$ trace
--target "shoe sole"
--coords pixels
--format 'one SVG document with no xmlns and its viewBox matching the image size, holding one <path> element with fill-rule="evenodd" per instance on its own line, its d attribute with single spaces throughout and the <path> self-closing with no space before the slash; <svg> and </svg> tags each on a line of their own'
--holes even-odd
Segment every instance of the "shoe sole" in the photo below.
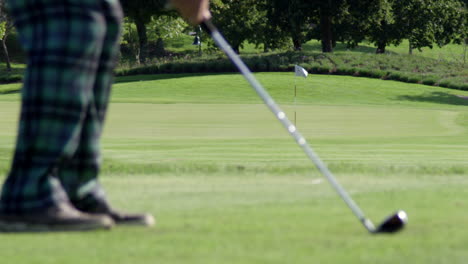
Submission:
<svg viewBox="0 0 468 264">
<path fill-rule="evenodd" d="M 0 221 L 0 232 L 7 233 L 17 233 L 40 232 L 58 232 L 81 231 L 104 230 L 109 230 L 113 227 L 114 223 L 110 220 L 108 221 L 106 220 L 99 223 L 79 224 L 70 224 L 66 225 L 60 224 L 36 224 L 20 222 L 6 222 Z"/>
<path fill-rule="evenodd" d="M 151 227 L 155 225 L 155 220 L 153 216 L 151 215 L 145 215 L 144 217 L 137 219 L 130 219 L 124 220 L 126 219 L 121 220 L 113 219 L 116 225 L 125 226 L 142 226 Z"/>
</svg>

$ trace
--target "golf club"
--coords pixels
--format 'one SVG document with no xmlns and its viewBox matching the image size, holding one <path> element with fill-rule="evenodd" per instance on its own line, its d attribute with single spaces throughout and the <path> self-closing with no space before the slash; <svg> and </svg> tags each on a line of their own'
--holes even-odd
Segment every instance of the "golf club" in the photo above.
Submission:
<svg viewBox="0 0 468 264">
<path fill-rule="evenodd" d="M 307 143 L 305 139 L 275 102 L 273 99 L 257 80 L 249 69 L 224 38 L 211 20 L 207 20 L 202 23 L 202 27 L 209 33 L 217 45 L 228 57 L 250 84 L 255 91 L 261 98 L 271 111 L 282 124 L 303 150 L 310 160 L 314 163 L 317 168 L 326 178 L 339 195 L 344 201 L 368 231 L 372 233 L 393 233 L 402 229 L 408 221 L 407 215 L 404 211 L 400 210 L 387 218 L 377 227 L 367 218 L 350 196 L 338 182 L 328 168 L 314 151 Z"/>
</svg>

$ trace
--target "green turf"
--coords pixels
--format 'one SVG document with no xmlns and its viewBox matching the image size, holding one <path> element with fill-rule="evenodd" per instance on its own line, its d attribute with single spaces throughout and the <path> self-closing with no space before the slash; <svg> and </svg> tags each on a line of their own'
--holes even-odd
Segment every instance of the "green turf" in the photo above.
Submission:
<svg viewBox="0 0 468 264">
<path fill-rule="evenodd" d="M 293 103 L 294 76 L 282 73 L 264 73 L 256 75 L 291 117 L 296 112 L 299 129 L 370 218 L 377 223 L 393 211 L 401 208 L 407 210 L 410 221 L 407 229 L 399 234 L 388 236 L 373 236 L 367 233 L 241 77 L 232 75 L 180 76 L 176 75 L 138 76 L 120 80 L 115 86 L 103 142 L 104 162 L 102 180 L 113 203 L 117 206 L 135 211 L 146 210 L 155 214 L 158 220 L 157 228 L 151 230 L 132 227 L 118 228 L 111 232 L 5 235 L 0 236 L 0 253 L 5 263 L 315 263 L 464 263 L 468 257 L 466 249 L 467 235 L 463 227 L 468 219 L 466 199 L 468 195 L 468 100 L 456 96 L 468 96 L 468 92 L 372 79 L 321 75 L 296 80 L 298 91 L 297 104 Z M 19 103 L 17 94 L 7 94 L 0 97 L 0 174 L 6 174 L 14 141 Z"/>
<path fill-rule="evenodd" d="M 363 79 L 352 77 L 338 77 L 327 75 L 316 75 L 307 79 L 297 78 L 291 73 L 259 73 L 255 75 L 277 101 L 284 104 L 292 104 L 294 100 L 294 88 L 296 84 L 297 92 L 296 100 L 298 104 L 309 104 L 370 105 L 400 106 L 423 107 L 442 105 L 446 107 L 467 105 L 467 101 L 455 95 L 468 95 L 468 92 L 390 81 L 383 81 L 376 79 Z M 144 75 L 119 78 L 120 83 L 115 86 L 113 100 L 117 102 L 162 103 L 259 103 L 260 101 L 255 93 L 249 88 L 242 76 L 235 74 L 228 75 Z"/>
</svg>

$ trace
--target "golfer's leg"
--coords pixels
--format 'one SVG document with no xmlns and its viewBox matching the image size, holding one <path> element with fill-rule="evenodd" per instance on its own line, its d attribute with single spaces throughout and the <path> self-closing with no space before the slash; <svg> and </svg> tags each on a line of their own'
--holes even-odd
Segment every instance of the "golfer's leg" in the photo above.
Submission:
<svg viewBox="0 0 468 264">
<path fill-rule="evenodd" d="M 122 14 L 120 6 L 117 0 L 102 0 L 102 7 L 106 20 L 107 30 L 98 68 L 95 82 L 93 88 L 93 97 L 92 102 L 89 106 L 81 134 L 80 139 L 80 144 L 73 158 L 64 164 L 59 171 L 60 178 L 73 204 L 78 208 L 83 211 L 91 214 L 106 215 L 112 218 L 116 224 L 125 224 L 150 226 L 154 225 L 154 219 L 152 215 L 142 213 L 132 214 L 120 212 L 111 208 L 97 179 L 100 166 L 100 140 L 102 132 L 108 104 L 111 84 L 113 77 L 112 72 L 115 65 L 118 53 L 118 45 L 121 28 Z"/>
<path fill-rule="evenodd" d="M 105 199 L 103 190 L 97 179 L 101 163 L 100 146 L 100 141 L 107 109 L 111 87 L 113 80 L 113 70 L 117 61 L 121 27 L 121 23 L 123 16 L 119 2 L 115 0 L 99 0 L 106 23 L 106 32 L 92 93 L 92 99 L 87 109 L 86 115 L 80 137 L 80 144 L 73 158 L 65 162 L 59 171 L 59 176 L 65 188 L 73 203 L 81 208 L 86 203 L 94 203 L 96 199 Z"/>
<path fill-rule="evenodd" d="M 22 92 L 22 104 L 17 143 L 11 170 L 3 187 L 0 203 L 0 209 L 5 212 L 17 212 L 39 210 L 68 199 L 57 177 L 57 165 L 74 155 L 79 144 L 82 128 L 90 102 L 97 66 L 102 47 L 105 29 L 104 17 L 96 10 L 100 8 L 91 0 L 81 1 L 13 0 L 9 2 L 21 40 L 28 55 L 28 65 Z"/>
</svg>

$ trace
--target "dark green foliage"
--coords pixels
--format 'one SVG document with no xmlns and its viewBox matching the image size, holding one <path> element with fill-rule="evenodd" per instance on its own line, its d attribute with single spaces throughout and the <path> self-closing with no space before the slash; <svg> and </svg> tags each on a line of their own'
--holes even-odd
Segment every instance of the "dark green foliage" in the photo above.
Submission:
<svg viewBox="0 0 468 264">
<path fill-rule="evenodd" d="M 165 9 L 166 0 L 120 0 L 126 17 L 135 23 L 138 35 L 139 47 L 139 62 L 145 63 L 148 55 L 148 46 L 148 39 L 146 26 L 150 21 L 152 16 L 166 14 L 170 13 Z"/>
<path fill-rule="evenodd" d="M 254 38 L 263 38 L 259 35 L 266 34 L 264 32 L 268 22 L 265 17 L 265 13 L 261 8 L 261 1 L 255 0 L 232 1 L 230 0 L 216 0 L 212 2 L 213 21 L 222 31 L 224 36 L 230 43 L 235 51 L 239 53 L 240 48 L 242 48 L 246 40 L 252 43 L 259 44 Z"/>
<path fill-rule="evenodd" d="M 433 75 L 425 75 L 427 76 L 423 76 L 422 83 L 422 84 L 427 85 L 435 85 L 437 82 L 439 78 L 437 77 L 439 76 Z"/>
<path fill-rule="evenodd" d="M 372 77 L 373 70 L 371 69 L 365 68 L 361 68 L 356 70 L 356 74 L 357 76 L 366 77 Z"/>
<path fill-rule="evenodd" d="M 268 33 L 272 33 L 277 37 L 281 38 L 277 31 L 283 32 L 283 36 L 288 35 L 292 42 L 295 51 L 301 50 L 304 43 L 310 39 L 310 34 L 307 33 L 313 29 L 312 24 L 318 24 L 314 18 L 318 17 L 317 1 L 303 0 L 271 0 L 269 1 L 263 1 L 268 19 L 268 24 L 272 25 L 272 30 Z"/>
<path fill-rule="evenodd" d="M 467 27 L 466 23 L 467 19 L 466 3 L 464 4 L 458 0 L 412 0 L 406 1 L 390 0 L 383 6 L 381 19 L 371 27 L 367 34 L 368 38 L 378 46 L 377 53 L 385 53 L 386 46 L 393 44 L 399 45 L 403 39 L 408 39 L 411 46 L 409 52 L 413 49 L 420 49 L 424 47 L 428 47 L 432 48 L 434 44 L 439 46 L 443 46 L 452 42 L 461 42 L 460 40 L 466 37 Z"/>
<path fill-rule="evenodd" d="M 12 33 L 8 35 L 8 37 L 6 41 L 6 45 L 7 45 L 10 58 L 13 63 L 23 63 L 26 61 L 26 57 L 25 53 L 22 48 L 16 32 L 12 32 Z M 4 63 L 4 57 L 0 55 L 0 61 Z"/>
<path fill-rule="evenodd" d="M 9 13 L 7 9 L 6 3 L 4 0 L 0 0 L 0 51 L 1 49 L 0 55 L 3 55 L 3 57 L 6 63 L 6 68 L 7 72 L 12 70 L 11 60 L 7 44 L 8 37 L 14 30 L 13 20 Z"/>
<path fill-rule="evenodd" d="M 422 83 L 422 76 L 414 74 L 410 74 L 408 77 L 408 81 L 406 82 L 413 83 Z"/>
<path fill-rule="evenodd" d="M 468 83 L 455 83 L 453 82 L 449 79 L 445 79 L 441 81 L 440 80 L 439 86 L 444 87 L 450 88 L 453 89 L 464 90 L 468 90 Z"/>
<path fill-rule="evenodd" d="M 343 66 L 339 66 L 337 69 L 336 73 L 342 75 L 355 75 L 356 73 L 356 72 L 355 68 L 344 65 Z"/>
</svg>

